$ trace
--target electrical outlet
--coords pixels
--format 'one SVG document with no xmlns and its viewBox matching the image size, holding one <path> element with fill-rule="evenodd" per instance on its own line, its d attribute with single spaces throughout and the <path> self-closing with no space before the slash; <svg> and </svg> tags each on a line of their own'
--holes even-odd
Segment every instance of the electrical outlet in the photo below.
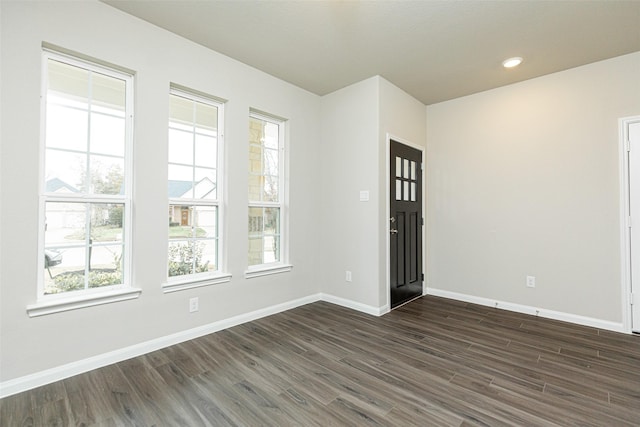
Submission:
<svg viewBox="0 0 640 427">
<path fill-rule="evenodd" d="M 197 312 L 199 309 L 199 299 L 198 297 L 194 297 L 189 299 L 189 311 L 190 313 Z"/>
<path fill-rule="evenodd" d="M 346 280 L 348 282 L 352 282 L 352 272 L 350 271 L 346 271 L 345 281 Z"/>
<path fill-rule="evenodd" d="M 535 276 L 527 276 L 526 279 L 526 286 L 530 288 L 535 288 L 536 285 L 535 280 Z"/>
</svg>

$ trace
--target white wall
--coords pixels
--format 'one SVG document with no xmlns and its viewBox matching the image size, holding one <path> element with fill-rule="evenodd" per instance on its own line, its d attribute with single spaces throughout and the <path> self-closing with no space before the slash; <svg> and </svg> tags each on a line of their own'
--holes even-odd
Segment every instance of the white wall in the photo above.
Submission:
<svg viewBox="0 0 640 427">
<path fill-rule="evenodd" d="M 427 107 L 428 281 L 429 288 L 534 307 L 621 324 L 621 292 L 619 211 L 618 118 L 640 114 L 640 52 Z M 536 289 L 525 288 L 526 275 L 536 276 Z"/>
<path fill-rule="evenodd" d="M 0 380 L 5 381 L 253 311 L 319 293 L 319 283 L 317 279 L 319 227 L 320 212 L 312 201 L 324 175 L 317 160 L 320 152 L 319 97 L 97 2 L 2 2 L 1 24 L 2 96 L 1 225 L 2 234 L 0 268 L 2 272 L 0 334 L 2 338 Z M 133 231 L 134 285 L 143 291 L 138 299 L 33 318 L 28 317 L 25 307 L 36 302 L 38 212 L 41 46 L 43 41 L 136 71 L 135 83 L 134 214 Z M 168 93 L 170 81 L 175 83 L 226 99 L 227 205 L 228 267 L 233 276 L 231 283 L 166 294 L 159 288 L 166 275 L 166 179 Z M 247 280 L 242 276 L 246 267 L 248 114 L 250 106 L 290 120 L 290 240 L 292 272 Z M 200 297 L 200 312 L 188 314 L 188 299 L 194 296 Z"/>
<path fill-rule="evenodd" d="M 325 293 L 364 305 L 371 313 L 384 312 L 389 307 L 387 230 L 388 226 L 387 186 L 388 160 L 387 134 L 420 146 L 425 145 L 426 135 L 424 116 L 425 106 L 421 103 L 383 78 L 376 76 L 337 91 L 322 98 L 322 128 L 323 132 L 322 155 L 323 181 L 321 203 L 323 215 L 322 254 L 322 288 Z M 359 202 L 359 191 L 369 191 L 369 201 Z M 346 270 L 352 271 L 352 282 L 345 282 Z"/>
<path fill-rule="evenodd" d="M 379 77 L 374 77 L 322 97 L 321 103 L 321 126 L 323 134 L 321 164 L 322 184 L 320 196 L 320 210 L 322 215 L 320 247 L 322 263 L 319 270 L 323 292 L 338 297 L 376 308 L 381 306 L 378 290 L 380 278 L 378 269 L 374 268 L 379 252 L 379 241 L 377 233 L 380 200 L 379 173 L 379 136 L 378 123 L 379 105 L 378 93 Z M 369 191 L 370 199 L 366 202 L 359 202 L 360 190 Z M 345 282 L 346 270 L 352 271 L 352 282 Z"/>
</svg>

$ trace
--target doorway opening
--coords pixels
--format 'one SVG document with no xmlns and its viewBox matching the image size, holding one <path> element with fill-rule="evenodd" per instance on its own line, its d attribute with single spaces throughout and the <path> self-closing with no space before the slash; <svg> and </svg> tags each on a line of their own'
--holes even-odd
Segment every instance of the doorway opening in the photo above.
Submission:
<svg viewBox="0 0 640 427">
<path fill-rule="evenodd" d="M 389 145 L 389 265 L 390 305 L 392 309 L 423 295 L 423 285 L 424 281 L 423 266 L 422 234 L 424 224 L 423 211 L 422 180 L 423 166 L 422 151 L 390 138 Z"/>
<path fill-rule="evenodd" d="M 630 324 L 626 329 L 636 333 L 640 333 L 640 116 L 620 119 L 621 183 L 621 200 L 622 206 L 621 213 L 622 246 L 623 306 L 623 321 Z"/>
</svg>

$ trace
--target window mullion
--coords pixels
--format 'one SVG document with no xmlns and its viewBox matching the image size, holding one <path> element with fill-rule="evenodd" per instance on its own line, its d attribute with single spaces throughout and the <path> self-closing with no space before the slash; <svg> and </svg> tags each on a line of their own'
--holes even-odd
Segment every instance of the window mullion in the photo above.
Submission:
<svg viewBox="0 0 640 427">
<path fill-rule="evenodd" d="M 196 175 L 196 132 L 195 134 L 197 116 L 196 111 L 196 104 L 192 99 L 192 124 L 191 129 L 192 147 L 192 196 L 195 200 L 196 193 L 195 195 Z"/>
<path fill-rule="evenodd" d="M 92 227 L 91 222 L 91 203 L 85 203 L 85 258 L 84 281 L 84 289 L 89 289 L 89 277 L 91 257 L 91 250 L 92 252 L 91 243 L 91 231 Z"/>
<path fill-rule="evenodd" d="M 89 71 L 88 80 L 88 87 L 87 89 L 88 93 L 87 106 L 87 124 L 86 147 L 86 174 L 85 178 L 86 182 L 86 188 L 85 193 L 92 194 L 92 185 L 91 162 L 91 129 L 92 117 L 91 113 L 92 95 L 92 83 L 93 73 Z"/>
<path fill-rule="evenodd" d="M 273 208 L 277 208 L 281 207 L 281 203 L 277 202 L 263 201 L 249 201 L 249 207 L 256 207 Z"/>
<path fill-rule="evenodd" d="M 64 203 L 62 202 L 75 203 L 93 203 L 116 204 L 120 204 L 127 205 L 129 200 L 121 196 L 109 195 L 99 195 L 85 196 L 81 195 L 75 196 L 71 195 L 47 194 L 42 195 L 46 201 Z"/>
</svg>

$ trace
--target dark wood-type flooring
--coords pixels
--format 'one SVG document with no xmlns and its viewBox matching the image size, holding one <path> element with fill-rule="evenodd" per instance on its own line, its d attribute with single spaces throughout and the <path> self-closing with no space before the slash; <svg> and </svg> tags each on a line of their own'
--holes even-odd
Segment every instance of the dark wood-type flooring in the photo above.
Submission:
<svg viewBox="0 0 640 427">
<path fill-rule="evenodd" d="M 254 426 L 353 426 L 376 425 L 411 426 L 571 426 L 640 426 L 640 338 L 434 297 L 423 297 L 378 319 L 324 302 L 314 303 L 164 349 L 0 400 L 0 425 L 5 426 Z"/>
</svg>

